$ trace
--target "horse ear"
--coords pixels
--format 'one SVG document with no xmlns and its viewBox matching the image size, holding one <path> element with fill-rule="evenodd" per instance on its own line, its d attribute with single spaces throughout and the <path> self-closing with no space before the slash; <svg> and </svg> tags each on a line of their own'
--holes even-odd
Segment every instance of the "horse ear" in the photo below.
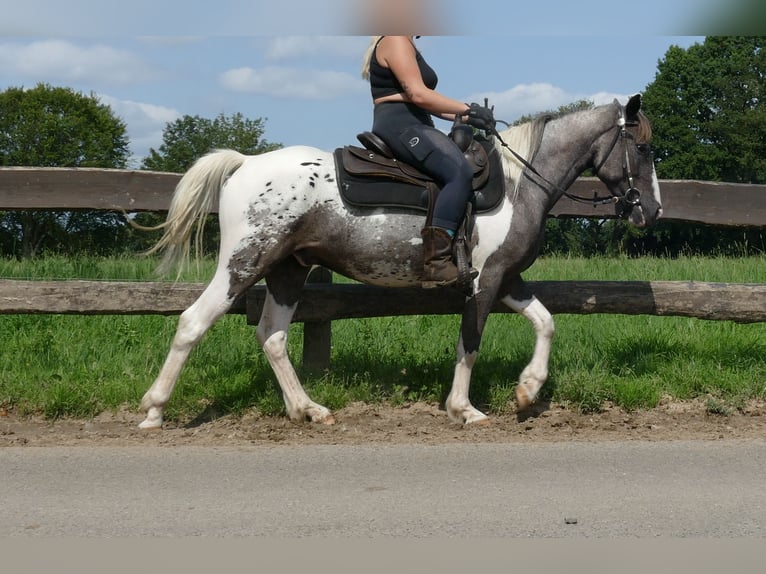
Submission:
<svg viewBox="0 0 766 574">
<path fill-rule="evenodd" d="M 630 121 L 634 121 L 638 119 L 638 113 L 641 107 L 641 94 L 636 94 L 630 98 L 627 104 L 625 109 L 626 119 Z"/>
</svg>

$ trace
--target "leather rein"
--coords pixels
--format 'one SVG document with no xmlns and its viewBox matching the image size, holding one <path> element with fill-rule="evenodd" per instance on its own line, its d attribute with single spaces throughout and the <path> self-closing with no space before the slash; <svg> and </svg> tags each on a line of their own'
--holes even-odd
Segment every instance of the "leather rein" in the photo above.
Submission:
<svg viewBox="0 0 766 574">
<path fill-rule="evenodd" d="M 624 115 L 624 108 L 620 105 L 617 125 L 619 129 L 606 155 L 599 165 L 594 168 L 597 173 L 611 155 L 618 141 L 622 141 L 624 150 L 623 175 L 628 184 L 628 188 L 624 193 L 618 194 L 611 191 L 609 197 L 599 196 L 595 191 L 592 199 L 572 194 L 562 188 L 545 177 L 527 160 L 510 147 L 495 129 L 491 133 L 497 138 L 501 145 L 505 148 L 526 168 L 538 177 L 548 187 L 575 202 L 597 206 L 612 203 L 621 205 L 621 209 L 617 215 L 621 218 L 627 218 L 633 208 L 640 205 L 640 192 L 634 185 L 634 179 L 629 157 L 627 139 L 634 137 L 626 130 L 627 126 L 636 126 L 638 122 L 628 122 Z"/>
</svg>

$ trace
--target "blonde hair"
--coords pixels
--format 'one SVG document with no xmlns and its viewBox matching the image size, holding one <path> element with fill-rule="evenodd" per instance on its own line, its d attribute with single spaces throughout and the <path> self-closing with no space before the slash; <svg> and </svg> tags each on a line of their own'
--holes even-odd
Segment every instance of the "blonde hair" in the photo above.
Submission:
<svg viewBox="0 0 766 574">
<path fill-rule="evenodd" d="M 370 66 L 373 55 L 378 42 L 384 36 L 372 36 L 368 47 L 364 55 L 362 60 L 361 75 L 364 80 L 369 80 L 370 72 Z"/>
</svg>

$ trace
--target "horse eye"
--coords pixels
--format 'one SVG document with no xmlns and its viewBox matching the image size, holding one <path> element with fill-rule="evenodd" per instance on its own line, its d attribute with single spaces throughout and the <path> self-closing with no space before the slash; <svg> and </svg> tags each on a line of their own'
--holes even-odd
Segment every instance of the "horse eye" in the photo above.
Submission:
<svg viewBox="0 0 766 574">
<path fill-rule="evenodd" d="M 636 147 L 639 153 L 644 154 L 648 154 L 651 150 L 651 146 L 648 144 L 636 144 Z"/>
</svg>

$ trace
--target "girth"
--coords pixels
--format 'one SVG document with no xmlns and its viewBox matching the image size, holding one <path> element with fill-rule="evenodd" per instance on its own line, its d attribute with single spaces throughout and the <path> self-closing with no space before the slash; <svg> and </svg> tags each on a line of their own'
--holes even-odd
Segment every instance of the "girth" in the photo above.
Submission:
<svg viewBox="0 0 766 574">
<path fill-rule="evenodd" d="M 348 145 L 334 151 L 338 184 L 341 196 L 347 204 L 357 207 L 390 207 L 414 210 L 429 213 L 439 191 L 439 186 L 432 178 L 407 163 L 385 155 L 387 150 L 383 147 L 366 143 L 370 147 L 377 147 L 377 150 Z M 505 188 L 500 155 L 495 147 L 489 140 L 476 136 L 464 153 L 474 170 L 473 185 L 473 213 L 480 213 L 494 209 L 504 197 Z M 360 141 L 367 142 L 364 134 L 360 134 Z"/>
</svg>

